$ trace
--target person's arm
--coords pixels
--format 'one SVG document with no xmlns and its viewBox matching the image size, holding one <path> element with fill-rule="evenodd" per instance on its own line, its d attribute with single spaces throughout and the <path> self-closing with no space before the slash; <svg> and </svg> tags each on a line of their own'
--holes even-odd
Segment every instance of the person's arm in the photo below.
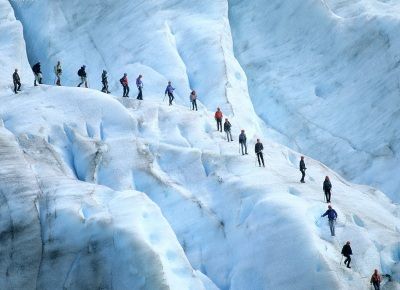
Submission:
<svg viewBox="0 0 400 290">
<path fill-rule="evenodd" d="M 328 211 L 327 211 L 322 215 L 321 216 L 321 217 L 325 217 L 328 213 Z"/>
<path fill-rule="evenodd" d="M 263 151 L 264 147 L 263 149 L 263 144 L 261 142 L 261 149 L 260 147 L 261 150 L 259 151 Z"/>
</svg>

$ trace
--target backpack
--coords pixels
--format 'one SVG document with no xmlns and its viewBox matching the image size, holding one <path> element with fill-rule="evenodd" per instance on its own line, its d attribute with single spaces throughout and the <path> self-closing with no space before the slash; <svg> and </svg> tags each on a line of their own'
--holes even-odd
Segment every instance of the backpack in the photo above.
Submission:
<svg viewBox="0 0 400 290">
<path fill-rule="evenodd" d="M 82 77 L 83 76 L 83 72 L 82 69 L 83 68 L 79 69 L 77 73 L 78 75 L 78 76 Z"/>
<path fill-rule="evenodd" d="M 124 78 L 121 78 L 120 81 L 121 85 L 124 85 Z"/>
</svg>

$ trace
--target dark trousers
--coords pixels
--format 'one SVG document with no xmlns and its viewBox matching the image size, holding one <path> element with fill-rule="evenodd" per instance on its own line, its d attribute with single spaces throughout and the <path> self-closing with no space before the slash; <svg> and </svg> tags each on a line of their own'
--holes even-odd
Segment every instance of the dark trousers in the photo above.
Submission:
<svg viewBox="0 0 400 290">
<path fill-rule="evenodd" d="M 328 203 L 330 203 L 331 197 L 331 191 L 329 190 L 325 190 L 325 195 L 327 204 Z"/>
<path fill-rule="evenodd" d="M 56 84 L 57 86 L 61 86 L 61 76 L 58 74 L 56 74 Z"/>
<path fill-rule="evenodd" d="M 345 255 L 343 256 L 347 258 L 344 260 L 344 264 L 348 267 L 350 267 L 351 258 L 350 255 Z"/>
<path fill-rule="evenodd" d="M 197 104 L 196 99 L 194 100 L 192 100 L 192 110 L 197 110 L 195 111 L 199 110 L 197 108 Z"/>
<path fill-rule="evenodd" d="M 129 86 L 127 85 L 123 85 L 123 97 L 129 97 Z"/>
<path fill-rule="evenodd" d="M 14 91 L 16 95 L 18 90 L 19 92 L 21 89 L 21 83 L 19 82 L 14 82 Z"/>
<path fill-rule="evenodd" d="M 138 92 L 139 90 L 137 98 L 139 100 L 143 100 L 142 89 L 142 87 L 138 87 Z"/>
<path fill-rule="evenodd" d="M 305 174 L 305 169 L 301 169 L 303 170 L 300 170 L 302 174 L 301 182 L 303 182 L 304 184 L 305 180 L 304 182 Z"/>
<path fill-rule="evenodd" d="M 172 105 L 173 99 L 174 101 L 174 97 L 173 93 L 168 92 L 169 101 L 169 105 Z"/>
<path fill-rule="evenodd" d="M 263 153 L 262 152 L 258 152 L 257 155 L 258 162 L 260 167 L 261 165 L 260 158 L 262 162 L 262 164 L 265 168 L 265 166 L 263 157 Z"/>
<path fill-rule="evenodd" d="M 220 130 L 218 131 L 222 132 L 222 119 L 217 119 L 219 118 L 216 119 L 217 123 L 217 131 Z"/>
<path fill-rule="evenodd" d="M 373 282 L 374 290 L 380 290 L 380 283 L 378 282 Z"/>
<path fill-rule="evenodd" d="M 109 93 L 108 86 L 108 82 L 102 82 L 103 86 L 101 91 L 105 93 Z"/>
</svg>

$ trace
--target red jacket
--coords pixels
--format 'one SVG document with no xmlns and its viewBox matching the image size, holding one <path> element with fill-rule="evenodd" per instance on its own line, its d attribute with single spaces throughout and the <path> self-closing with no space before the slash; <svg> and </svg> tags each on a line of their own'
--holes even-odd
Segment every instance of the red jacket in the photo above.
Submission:
<svg viewBox="0 0 400 290">
<path fill-rule="evenodd" d="M 125 76 L 124 76 L 121 81 L 122 84 L 126 86 L 128 85 L 128 78 Z"/>
<path fill-rule="evenodd" d="M 216 119 L 222 119 L 223 117 L 223 115 L 221 111 L 216 111 L 215 116 Z"/>
</svg>

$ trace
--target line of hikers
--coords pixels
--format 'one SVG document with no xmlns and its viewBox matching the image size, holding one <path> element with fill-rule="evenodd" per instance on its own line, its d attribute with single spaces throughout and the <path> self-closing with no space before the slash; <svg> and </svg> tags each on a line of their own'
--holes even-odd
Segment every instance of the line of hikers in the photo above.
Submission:
<svg viewBox="0 0 400 290">
<path fill-rule="evenodd" d="M 330 230 L 331 236 L 335 236 L 335 226 L 336 220 L 338 216 L 337 212 L 333 209 L 331 205 L 329 204 L 327 209 L 325 213 L 320 216 L 323 217 L 327 216 Z M 350 241 L 347 241 L 343 247 L 341 252 L 342 258 L 345 257 L 344 263 L 347 268 L 351 268 L 350 264 L 351 260 L 351 256 L 353 253 L 350 245 Z M 332 184 L 328 176 L 326 176 L 323 183 L 322 187 L 324 194 L 326 203 L 331 203 L 331 196 Z M 371 286 L 372 284 L 375 290 L 380 290 L 380 286 L 382 279 L 377 269 L 375 269 L 373 274 L 370 280 Z M 305 177 L 306 167 L 304 159 L 304 156 L 301 156 L 299 164 L 299 169 L 301 173 L 301 178 L 300 182 L 305 183 Z"/>
<path fill-rule="evenodd" d="M 41 64 L 42 63 L 38 62 L 32 66 L 32 70 L 34 74 L 34 87 L 42 84 L 43 77 L 41 69 Z M 84 64 L 78 71 L 77 73 L 80 79 L 80 83 L 76 86 L 80 88 L 83 84 L 88 89 L 88 83 L 87 78 L 86 67 Z M 61 77 L 63 72 L 60 60 L 54 67 L 55 83 L 57 86 L 61 86 Z M 21 89 L 21 81 L 18 72 L 16 68 L 12 76 L 13 80 L 14 88 L 14 93 L 17 94 Z M 129 97 L 129 85 L 127 75 L 125 72 L 123 76 L 120 80 L 123 90 L 123 97 Z M 102 88 L 101 91 L 108 94 L 110 93 L 108 86 L 108 78 L 107 71 L 103 70 L 101 77 Z M 136 80 L 136 85 L 138 90 L 137 100 L 143 100 L 143 86 L 142 75 L 139 75 Z M 170 98 L 170 106 L 174 98 L 172 93 L 174 89 L 169 81 L 167 89 L 171 96 L 172 100 Z"/>
<path fill-rule="evenodd" d="M 257 139 L 257 141 L 255 145 L 255 154 L 256 154 L 259 166 L 260 168 L 261 166 L 265 167 L 265 165 L 263 155 L 263 149 L 264 149 L 263 145 L 260 141 L 260 139 Z M 247 146 L 247 137 L 245 133 L 245 130 L 242 129 L 238 139 L 239 139 L 239 154 L 241 149 L 242 156 L 243 155 L 248 155 Z M 226 135 L 227 141 L 229 142 L 233 141 L 231 130 L 232 125 L 231 124 L 228 119 L 229 118 L 225 118 L 225 121 L 223 125 L 223 129 Z M 223 114 L 220 108 L 218 107 L 216 112 L 215 112 L 214 116 L 217 126 L 217 131 L 223 132 L 222 131 L 222 126 Z"/>
</svg>

